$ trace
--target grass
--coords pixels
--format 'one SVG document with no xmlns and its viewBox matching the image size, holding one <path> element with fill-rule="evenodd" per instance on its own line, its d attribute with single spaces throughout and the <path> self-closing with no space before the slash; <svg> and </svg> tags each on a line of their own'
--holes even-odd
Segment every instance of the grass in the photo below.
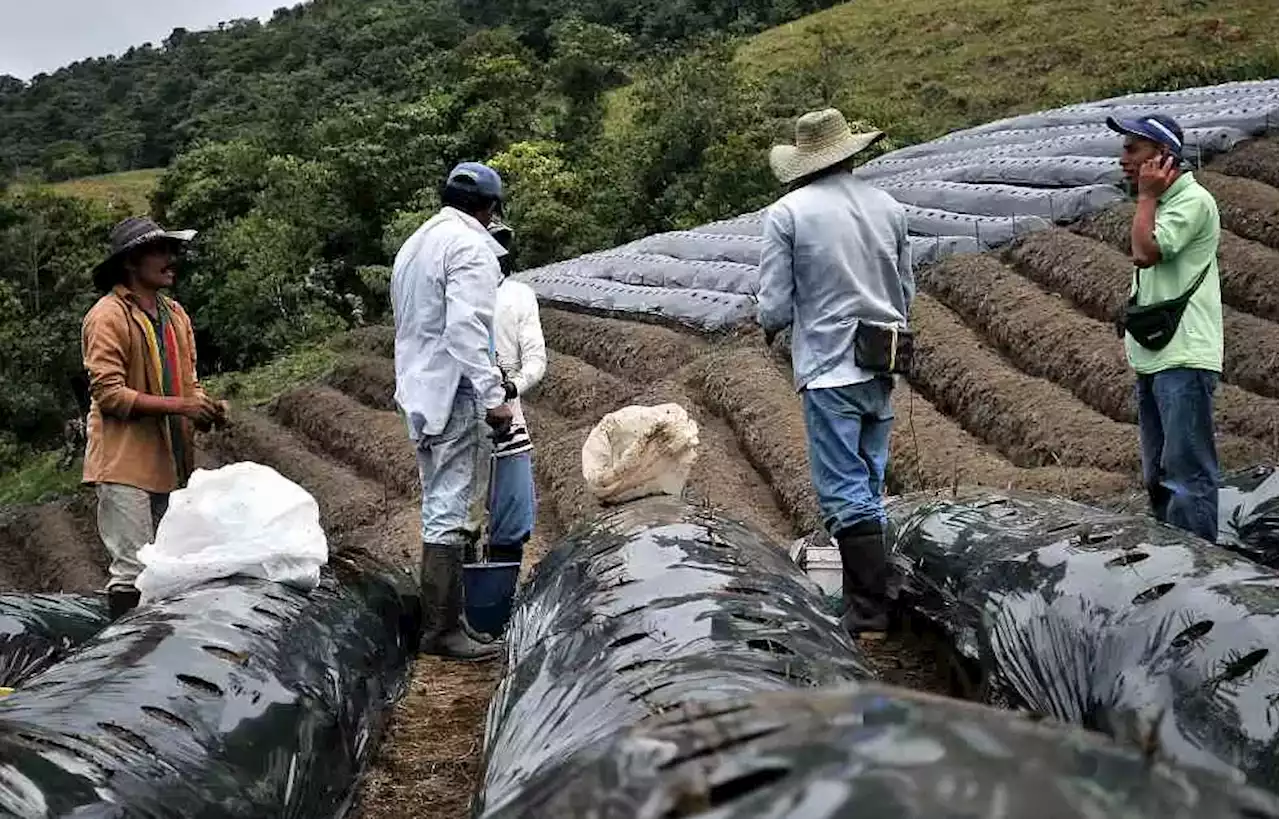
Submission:
<svg viewBox="0 0 1280 819">
<path fill-rule="evenodd" d="M 224 373 L 204 379 L 205 389 L 215 396 L 229 399 L 241 405 L 260 406 L 297 387 L 325 376 L 338 360 L 339 354 L 326 342 L 299 347 L 262 366 L 246 371 Z"/>
<path fill-rule="evenodd" d="M 1279 33 L 1274 4 L 1257 0 L 1160 0 L 1142 5 L 1115 0 L 958 0 L 942 9 L 934 0 L 856 0 L 769 30 L 743 41 L 734 58 L 734 70 L 756 90 L 763 111 L 788 118 L 800 115 L 822 95 L 851 118 L 885 130 L 895 146 L 924 142 L 955 130 L 1022 113 L 1140 91 L 1169 90 L 1239 80 L 1273 78 L 1280 72 L 1275 44 Z M 604 135 L 623 138 L 633 126 L 635 86 L 614 89 L 605 96 Z M 812 94 L 797 94 L 797 87 L 814 89 Z"/>
<path fill-rule="evenodd" d="M 97 202 L 109 207 L 121 205 L 127 208 L 130 213 L 142 215 L 150 212 L 150 198 L 164 169 L 141 169 L 97 176 L 85 177 L 54 183 L 49 186 L 56 192 Z"/>
<path fill-rule="evenodd" d="M 1277 76 L 1277 16 L 1271 0 L 1162 0 L 1141 4 L 1112 0 L 958 0 L 943 7 L 934 0 L 857 0 L 761 33 L 741 46 L 734 62 L 750 78 L 768 82 L 769 77 L 796 71 L 833 78 L 834 103 L 852 118 L 874 123 L 899 142 L 912 143 L 1009 115 L 1142 90 L 1167 90 L 1237 80 Z"/>
<path fill-rule="evenodd" d="M 65 471 L 58 469 L 59 451 L 50 451 L 34 455 L 20 466 L 0 472 L 0 507 L 12 505 L 40 503 L 77 492 L 80 484 L 82 473 L 80 461 L 76 461 Z"/>
</svg>

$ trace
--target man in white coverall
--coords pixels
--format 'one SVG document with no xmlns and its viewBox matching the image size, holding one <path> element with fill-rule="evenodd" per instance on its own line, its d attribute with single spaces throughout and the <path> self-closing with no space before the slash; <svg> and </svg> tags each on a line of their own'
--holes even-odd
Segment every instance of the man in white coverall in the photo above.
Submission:
<svg viewBox="0 0 1280 819">
<path fill-rule="evenodd" d="M 395 323 L 396 400 L 406 419 L 410 439 L 415 443 L 422 486 L 422 539 L 421 588 L 424 628 L 420 651 L 463 659 L 485 659 L 496 655 L 501 648 L 472 631 L 465 620 L 462 573 L 468 509 L 476 476 L 476 457 L 481 438 L 480 417 L 494 430 L 506 430 L 513 418 L 500 371 L 489 355 L 494 309 L 501 275 L 499 257 L 507 252 L 486 230 L 501 208 L 503 192 L 500 176 L 481 163 L 463 163 L 452 170 L 441 193 L 443 208 L 404 243 L 394 261 L 391 292 Z"/>
<path fill-rule="evenodd" d="M 489 226 L 490 233 L 509 251 L 500 261 L 505 278 L 498 290 L 494 320 L 493 353 L 502 371 L 509 401 L 514 418 L 507 431 L 495 435 L 491 446 L 484 446 L 478 467 L 481 474 L 472 506 L 471 530 L 478 535 L 486 508 L 489 514 L 489 560 L 495 562 L 521 562 L 524 545 L 532 534 L 536 513 L 531 442 L 519 397 L 535 387 L 545 374 L 547 357 L 538 311 L 537 297 L 531 287 L 508 278 L 514 269 L 511 248 L 514 231 L 496 218 Z"/>
</svg>

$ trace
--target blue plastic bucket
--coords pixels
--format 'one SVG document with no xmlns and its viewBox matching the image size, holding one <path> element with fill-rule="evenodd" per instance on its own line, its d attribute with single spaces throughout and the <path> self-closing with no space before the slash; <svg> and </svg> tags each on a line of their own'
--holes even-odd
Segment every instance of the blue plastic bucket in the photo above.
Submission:
<svg viewBox="0 0 1280 819">
<path fill-rule="evenodd" d="M 466 563 L 463 573 L 466 615 L 471 626 L 480 631 L 499 637 L 505 629 L 511 614 L 513 597 L 517 586 L 521 564 L 517 562 Z"/>
</svg>

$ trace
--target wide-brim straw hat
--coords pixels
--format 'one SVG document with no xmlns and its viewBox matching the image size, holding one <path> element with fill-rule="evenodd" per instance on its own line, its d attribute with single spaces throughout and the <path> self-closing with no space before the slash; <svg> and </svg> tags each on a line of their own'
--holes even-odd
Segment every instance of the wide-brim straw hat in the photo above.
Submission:
<svg viewBox="0 0 1280 819">
<path fill-rule="evenodd" d="M 784 184 L 788 184 L 831 167 L 865 150 L 885 135 L 880 131 L 854 133 L 842 113 L 833 107 L 819 111 L 807 113 L 797 120 L 795 145 L 775 145 L 770 154 L 770 165 L 777 179 Z"/>
<path fill-rule="evenodd" d="M 196 230 L 166 230 L 150 218 L 142 217 L 130 217 L 117 224 L 112 230 L 110 236 L 111 249 L 109 255 L 93 269 L 92 276 L 95 288 L 101 292 L 107 292 L 118 283 L 120 263 L 124 255 L 141 246 L 158 242 L 168 242 L 183 245 L 191 241 L 196 235 Z"/>
</svg>

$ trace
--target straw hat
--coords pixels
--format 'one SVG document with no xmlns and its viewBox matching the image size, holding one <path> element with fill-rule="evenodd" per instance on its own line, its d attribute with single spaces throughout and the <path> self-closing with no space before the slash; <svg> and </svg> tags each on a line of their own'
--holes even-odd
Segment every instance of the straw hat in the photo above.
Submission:
<svg viewBox="0 0 1280 819">
<path fill-rule="evenodd" d="M 844 116 L 833 107 L 821 111 L 806 113 L 797 120 L 795 144 L 774 146 L 770 155 L 770 165 L 775 175 L 781 183 L 788 184 L 828 168 L 853 156 L 869 147 L 885 135 L 879 131 L 853 133 Z"/>
</svg>

